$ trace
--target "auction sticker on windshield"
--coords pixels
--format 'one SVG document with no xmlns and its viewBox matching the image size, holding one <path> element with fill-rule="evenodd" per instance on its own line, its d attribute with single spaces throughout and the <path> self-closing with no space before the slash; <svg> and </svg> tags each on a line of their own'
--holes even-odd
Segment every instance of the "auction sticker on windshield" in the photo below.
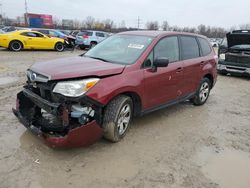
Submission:
<svg viewBox="0 0 250 188">
<path fill-rule="evenodd" d="M 141 49 L 145 48 L 144 47 L 144 45 L 138 44 L 130 44 L 129 43 L 128 48 Z"/>
</svg>

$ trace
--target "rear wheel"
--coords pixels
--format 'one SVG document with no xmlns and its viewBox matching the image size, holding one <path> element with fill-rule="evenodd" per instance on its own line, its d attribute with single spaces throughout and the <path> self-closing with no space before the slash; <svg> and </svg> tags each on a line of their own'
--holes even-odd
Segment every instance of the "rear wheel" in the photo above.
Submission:
<svg viewBox="0 0 250 188">
<path fill-rule="evenodd" d="M 9 49 L 16 52 L 21 51 L 23 47 L 22 43 L 19 41 L 12 41 L 9 46 Z"/>
<path fill-rule="evenodd" d="M 98 44 L 95 42 L 91 42 L 90 45 L 90 49 L 96 46 Z"/>
<path fill-rule="evenodd" d="M 85 50 L 85 46 L 80 46 L 81 51 L 82 50 Z"/>
<path fill-rule="evenodd" d="M 108 104 L 104 112 L 103 129 L 104 127 L 104 137 L 108 140 L 112 142 L 119 142 L 126 134 L 129 128 L 133 113 L 133 104 L 131 98 L 123 95 L 117 97 Z"/>
<path fill-rule="evenodd" d="M 209 96 L 211 87 L 211 81 L 207 78 L 203 78 L 199 87 L 198 92 L 197 90 L 196 94 L 192 100 L 193 104 L 199 106 L 204 104 L 207 100 Z"/>
<path fill-rule="evenodd" d="M 56 51 L 60 52 L 64 51 L 65 47 L 63 43 L 62 42 L 58 42 L 57 44 L 56 42 L 55 49 Z"/>
</svg>

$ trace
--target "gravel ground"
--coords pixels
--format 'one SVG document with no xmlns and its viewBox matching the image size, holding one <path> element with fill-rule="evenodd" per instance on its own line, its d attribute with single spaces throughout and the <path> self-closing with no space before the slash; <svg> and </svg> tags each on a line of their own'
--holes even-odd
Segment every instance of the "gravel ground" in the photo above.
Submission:
<svg viewBox="0 0 250 188">
<path fill-rule="evenodd" d="M 250 79 L 227 76 L 219 76 L 216 86 L 212 91 L 209 99 L 204 106 L 196 107 L 187 102 L 134 119 L 130 131 L 120 143 L 112 144 L 102 139 L 90 147 L 67 150 L 54 150 L 46 146 L 22 126 L 12 114 L 11 109 L 15 104 L 15 94 L 21 90 L 25 80 L 25 70 L 36 61 L 43 61 L 49 59 L 76 55 L 83 52 L 79 51 L 58 53 L 50 51 L 26 51 L 15 53 L 0 49 L 0 137 L 0 188 L 29 188 L 72 187 L 76 188 L 89 187 L 93 188 L 108 187 L 139 187 L 160 187 L 177 188 L 182 187 L 193 188 L 215 188 L 219 187 L 250 188 Z"/>
</svg>

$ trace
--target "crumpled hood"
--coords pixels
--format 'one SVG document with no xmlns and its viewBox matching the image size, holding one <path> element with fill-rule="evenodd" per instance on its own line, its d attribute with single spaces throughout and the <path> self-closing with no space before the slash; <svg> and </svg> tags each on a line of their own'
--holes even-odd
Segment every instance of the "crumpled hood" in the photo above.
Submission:
<svg viewBox="0 0 250 188">
<path fill-rule="evenodd" d="M 57 59 L 49 61 L 36 63 L 32 66 L 31 66 L 30 70 L 48 77 L 50 81 L 51 80 L 58 80 L 74 78 L 80 77 L 95 76 L 99 77 L 111 75 L 114 75 L 122 73 L 126 65 L 122 65 L 105 62 L 98 60 L 86 57 L 78 56 L 75 57 Z"/>
<path fill-rule="evenodd" d="M 243 33 L 245 32 L 237 33 L 231 33 L 231 32 L 227 34 L 228 48 L 230 48 L 237 45 L 250 45 L 250 33 Z"/>
</svg>

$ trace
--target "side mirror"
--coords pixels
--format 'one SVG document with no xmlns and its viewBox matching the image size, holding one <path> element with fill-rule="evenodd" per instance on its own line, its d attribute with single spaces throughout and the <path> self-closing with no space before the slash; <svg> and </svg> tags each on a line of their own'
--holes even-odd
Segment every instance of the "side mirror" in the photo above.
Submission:
<svg viewBox="0 0 250 188">
<path fill-rule="evenodd" d="M 157 67 L 167 67 L 169 64 L 169 59 L 167 58 L 161 57 L 163 58 L 158 58 L 155 60 L 154 61 L 154 66 Z"/>
</svg>

